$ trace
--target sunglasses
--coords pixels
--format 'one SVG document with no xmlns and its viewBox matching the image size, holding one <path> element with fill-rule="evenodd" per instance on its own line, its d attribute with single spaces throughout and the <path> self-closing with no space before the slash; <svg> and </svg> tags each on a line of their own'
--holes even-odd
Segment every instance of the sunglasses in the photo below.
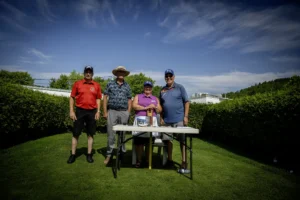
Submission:
<svg viewBox="0 0 300 200">
<path fill-rule="evenodd" d="M 165 75 L 165 78 L 172 78 L 174 76 L 172 75 Z"/>
</svg>

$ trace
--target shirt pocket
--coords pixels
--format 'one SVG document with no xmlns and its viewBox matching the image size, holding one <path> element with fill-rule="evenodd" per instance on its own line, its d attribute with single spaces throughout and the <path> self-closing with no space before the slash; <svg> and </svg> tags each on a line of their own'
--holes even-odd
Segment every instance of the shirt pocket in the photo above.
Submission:
<svg viewBox="0 0 300 200">
<path fill-rule="evenodd" d="M 181 99 L 182 97 L 181 98 L 181 93 L 178 91 L 172 91 L 171 94 L 172 97 L 176 99 Z"/>
</svg>

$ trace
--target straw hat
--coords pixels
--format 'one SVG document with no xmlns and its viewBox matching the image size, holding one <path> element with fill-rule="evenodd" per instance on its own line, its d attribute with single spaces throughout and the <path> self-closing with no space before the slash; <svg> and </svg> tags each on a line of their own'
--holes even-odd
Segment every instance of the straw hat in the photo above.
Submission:
<svg viewBox="0 0 300 200">
<path fill-rule="evenodd" d="M 112 73 L 116 76 L 117 76 L 117 72 L 123 72 L 126 74 L 123 76 L 128 76 L 130 74 L 129 70 L 128 72 L 124 66 L 119 66 L 113 70 Z"/>
</svg>

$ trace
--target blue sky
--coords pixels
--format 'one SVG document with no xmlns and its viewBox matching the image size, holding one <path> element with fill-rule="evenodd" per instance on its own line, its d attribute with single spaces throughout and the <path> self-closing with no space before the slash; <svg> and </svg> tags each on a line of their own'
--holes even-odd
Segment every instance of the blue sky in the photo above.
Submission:
<svg viewBox="0 0 300 200">
<path fill-rule="evenodd" d="M 61 74 L 69 74 L 73 69 L 81 73 L 85 65 L 93 65 L 95 70 L 95 75 L 105 77 L 111 76 L 112 69 L 122 64 L 133 74 L 141 72 L 155 80 L 157 85 L 164 85 L 164 71 L 169 68 L 174 70 L 176 76 L 175 81 L 185 86 L 189 95 L 196 92 L 204 92 L 216 94 L 239 90 L 257 83 L 300 74 L 300 5 L 292 1 L 279 1 L 273 0 L 271 4 L 263 0 L 250 2 L 229 0 L 225 1 L 141 0 L 67 0 L 63 1 L 55 0 L 0 0 L 0 69 L 15 71 L 28 71 L 34 78 L 43 80 L 37 80 L 36 84 L 46 85 L 52 77 L 57 78 Z"/>
</svg>

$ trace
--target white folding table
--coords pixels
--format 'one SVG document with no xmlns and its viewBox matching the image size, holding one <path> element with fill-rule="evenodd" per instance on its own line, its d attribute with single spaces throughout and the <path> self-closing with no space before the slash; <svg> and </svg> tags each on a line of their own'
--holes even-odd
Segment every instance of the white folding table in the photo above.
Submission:
<svg viewBox="0 0 300 200">
<path fill-rule="evenodd" d="M 117 125 L 113 126 L 113 131 L 126 132 L 130 132 L 134 131 L 141 132 L 147 132 L 151 133 L 154 132 L 158 132 L 171 136 L 168 134 L 173 133 L 186 134 L 186 136 L 190 136 L 190 146 L 187 145 L 187 137 L 185 137 L 185 141 L 184 141 L 186 149 L 187 150 L 188 149 L 190 153 L 190 177 L 192 180 L 192 139 L 191 135 L 194 134 L 199 134 L 199 129 L 197 129 L 190 127 L 178 127 L 164 126 L 156 127 L 148 126 L 140 127 L 142 126 L 122 125 Z M 152 134 L 150 134 L 149 142 L 149 169 L 153 168 L 152 167 Z M 125 144 L 128 141 L 134 137 L 131 137 L 120 143 L 118 145 L 117 149 L 120 149 L 120 146 Z M 119 137 L 121 136 L 118 133 L 118 137 Z M 118 162 L 118 159 L 115 161 Z M 172 138 L 176 139 L 175 137 Z M 119 138 L 118 138 L 118 139 L 119 142 Z"/>
</svg>

